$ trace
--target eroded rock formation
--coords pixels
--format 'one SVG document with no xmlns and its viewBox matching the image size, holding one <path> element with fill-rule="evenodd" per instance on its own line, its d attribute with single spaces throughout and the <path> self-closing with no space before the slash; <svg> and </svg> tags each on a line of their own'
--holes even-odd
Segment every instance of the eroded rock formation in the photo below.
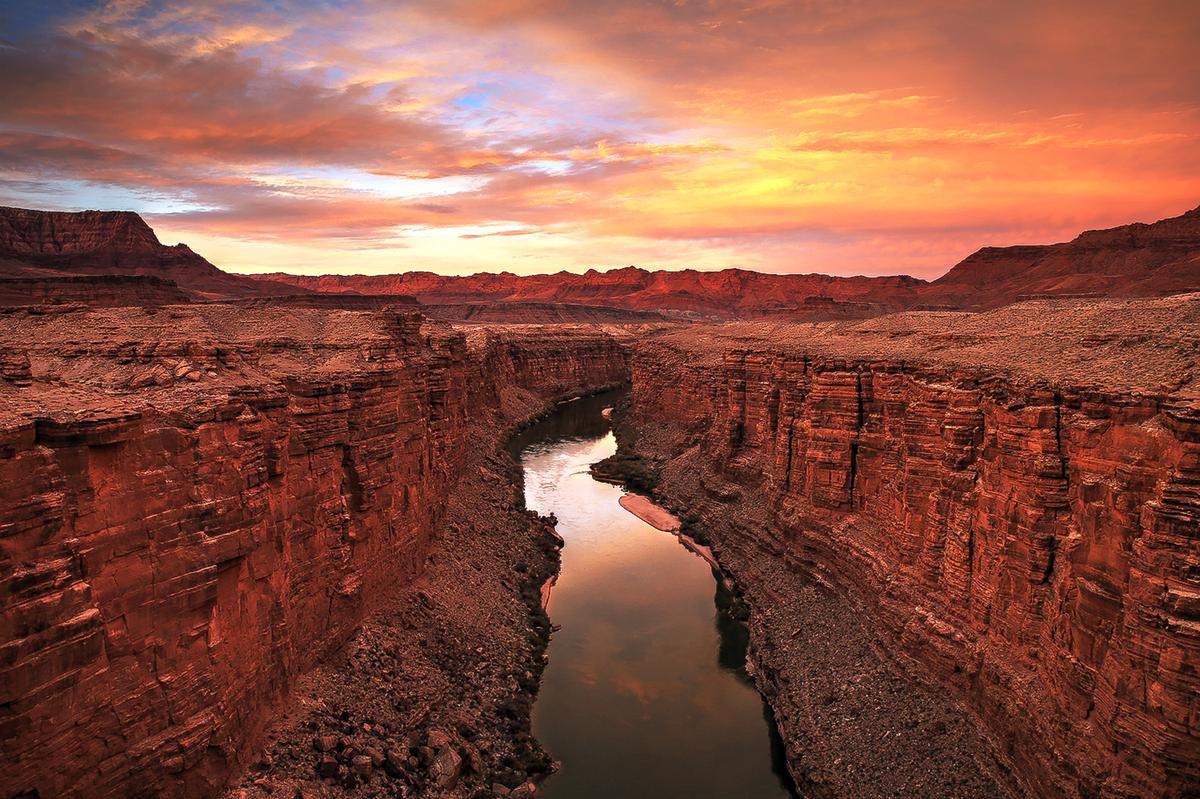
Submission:
<svg viewBox="0 0 1200 799">
<path fill-rule="evenodd" d="M 1108 229 L 1087 231 L 1068 242 L 1049 245 L 984 247 L 953 267 L 947 274 L 929 284 L 921 293 L 921 304 L 974 308 L 994 308 L 1033 296 L 1068 295 L 1148 297 L 1200 290 L 1200 207 L 1181 215 L 1149 224 L 1135 223 Z"/>
<path fill-rule="evenodd" d="M 303 293 L 303 289 L 226 273 L 184 245 L 168 246 L 161 244 L 148 224 L 137 213 L 113 211 L 54 212 L 0 206 L 0 278 L 39 278 L 51 280 L 91 275 L 143 275 L 172 281 L 194 299 L 209 299 Z"/>
<path fill-rule="evenodd" d="M 302 308 L 174 307 L 12 314 L 0 316 L 0 410 L 0 534 L 4 769 L 0 794 L 54 796 L 209 795 L 238 769 L 298 674 L 344 642 L 374 602 L 421 571 L 470 441 L 495 440 L 504 428 L 559 396 L 621 381 L 627 369 L 624 351 L 610 336 L 580 329 L 457 332 L 408 310 L 362 313 Z"/>
<path fill-rule="evenodd" d="M 1200 295 L 1148 302 L 1030 303 L 979 316 L 915 314 L 846 325 L 698 327 L 640 344 L 634 360 L 632 418 L 640 433 L 639 450 L 663 461 L 660 496 L 698 521 L 734 565 L 766 560 L 747 580 L 781 566 L 855 604 L 890 655 L 912 663 L 977 713 L 1028 790 L 1044 796 L 1184 797 L 1200 785 L 1200 395 L 1193 373 L 1200 355 Z M 854 781 L 830 765 L 805 762 L 803 733 L 815 710 L 783 652 L 800 631 L 781 600 L 764 611 L 756 644 L 795 768 L 814 768 L 815 782 L 842 795 Z"/>
</svg>

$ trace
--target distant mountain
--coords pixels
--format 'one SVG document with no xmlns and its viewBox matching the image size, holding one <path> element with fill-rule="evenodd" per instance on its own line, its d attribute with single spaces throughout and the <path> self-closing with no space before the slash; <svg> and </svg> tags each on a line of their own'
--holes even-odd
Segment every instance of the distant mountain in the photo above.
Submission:
<svg viewBox="0 0 1200 799">
<path fill-rule="evenodd" d="M 811 319 L 871 316 L 906 308 L 933 307 L 987 309 L 1038 296 L 1156 296 L 1200 289 L 1200 209 L 1151 224 L 1138 223 L 1086 233 L 1062 244 L 982 248 L 931 283 L 909 277 L 838 277 L 816 274 L 792 275 L 768 274 L 736 269 L 706 272 L 692 270 L 651 272 L 634 267 L 598 272 L 519 276 L 509 273 L 444 276 L 423 271 L 374 276 L 356 275 L 299 276 L 277 273 L 262 277 L 314 291 L 377 294 L 410 294 L 427 303 L 451 303 L 528 301 L 602 305 L 672 314 L 745 318 L 777 316 Z"/>
<path fill-rule="evenodd" d="M 921 303 L 970 308 L 993 308 L 1031 297 L 1073 295 L 1146 297 L 1200 290 L 1200 207 L 1184 214 L 1150 224 L 1134 223 L 1108 229 L 1084 232 L 1070 242 L 1036 246 L 985 247 L 972 254 L 921 291 Z"/>
<path fill-rule="evenodd" d="M 599 305 L 682 316 L 745 318 L 785 315 L 808 319 L 875 315 L 904 308 L 915 301 L 926 282 L 906 276 L 872 277 L 837 277 L 819 274 L 781 275 L 734 269 L 706 272 L 693 270 L 653 271 L 630 267 L 612 270 L 518 276 L 507 272 L 450 277 L 422 271 L 374 276 L 356 275 L 297 276 L 277 272 L 262 277 L 314 291 L 412 295 L 424 303 L 531 302 Z"/>
<path fill-rule="evenodd" d="M 785 318 L 809 320 L 868 317 L 909 308 L 987 309 L 1036 296 L 1155 296 L 1200 289 L 1200 209 L 1151 224 L 1138 223 L 1085 233 L 1064 244 L 981 248 L 933 283 L 906 276 L 840 277 L 817 274 L 767 274 L 738 269 L 715 271 L 649 271 L 634 267 L 611 270 L 519 276 L 508 272 L 450 276 L 418 271 L 383 275 L 338 275 L 302 276 L 279 273 L 251 277 L 225 273 L 183 245 L 163 246 L 143 219 L 133 212 L 52 212 L 0 207 L 0 279 L 37 278 L 38 282 L 9 282 L 9 293 L 28 293 L 42 301 L 54 294 L 55 281 L 76 278 L 75 284 L 62 286 L 64 296 L 78 298 L 91 290 L 77 278 L 98 275 L 141 275 L 172 282 L 195 300 L 289 297 L 294 304 L 298 293 L 367 295 L 374 299 L 350 304 L 377 306 L 389 297 L 410 296 L 427 305 L 451 306 L 442 315 L 494 318 L 508 314 L 496 304 L 523 304 L 518 315 L 542 318 L 584 318 L 579 305 L 607 309 L 600 314 L 610 319 L 614 310 L 662 314 L 678 318 Z M 110 303 L 124 291 L 132 305 L 151 295 L 163 296 L 163 289 L 131 282 L 97 285 L 97 296 Z M 574 310 L 551 310 L 546 305 L 575 306 Z M 346 305 L 328 298 L 323 304 Z"/>
<path fill-rule="evenodd" d="M 113 211 L 57 212 L 0 207 L 0 278 L 40 278 L 42 288 L 55 279 L 95 275 L 143 275 L 171 281 L 193 299 L 264 296 L 275 294 L 297 294 L 297 288 L 223 272 L 183 244 L 171 247 L 161 244 L 148 224 L 137 213 Z M 77 282 L 63 292 L 78 292 Z M 110 284 L 109 291 L 120 290 L 120 284 Z"/>
</svg>

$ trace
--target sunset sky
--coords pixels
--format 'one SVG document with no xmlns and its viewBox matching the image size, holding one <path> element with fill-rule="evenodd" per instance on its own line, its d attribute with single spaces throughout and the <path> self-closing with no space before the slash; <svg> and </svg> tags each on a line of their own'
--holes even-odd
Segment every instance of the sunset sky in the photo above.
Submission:
<svg viewBox="0 0 1200 799">
<path fill-rule="evenodd" d="M 10 2 L 0 10 L 0 204 L 59 209 L 134 209 L 144 214 L 167 244 L 181 241 L 231 271 L 358 272 L 541 272 L 624 266 L 936 276 L 981 245 L 1063 241 L 1083 229 L 1173 216 L 1200 204 L 1200 2 L 940 2 L 933 0 L 662 2 L 533 0 L 273 3 Z"/>
</svg>

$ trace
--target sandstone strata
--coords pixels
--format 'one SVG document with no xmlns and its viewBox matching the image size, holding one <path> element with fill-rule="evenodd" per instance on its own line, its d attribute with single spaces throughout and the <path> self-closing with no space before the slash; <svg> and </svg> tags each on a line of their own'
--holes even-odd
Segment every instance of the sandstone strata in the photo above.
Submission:
<svg viewBox="0 0 1200 799">
<path fill-rule="evenodd" d="M 409 311 L 366 313 L 301 309 L 171 306 L 160 309 L 109 309 L 45 314 L 21 312 L 0 316 L 0 481 L 6 500 L 0 508 L 3 703 L 4 795 L 89 796 L 208 795 L 243 765 L 269 718 L 301 673 L 345 642 L 374 602 L 421 572 L 469 449 L 557 397 L 624 379 L 625 353 L 610 336 L 576 329 L 459 332 Z"/>
<path fill-rule="evenodd" d="M 711 534 L 718 555 L 756 580 L 775 573 L 771 604 L 757 606 L 759 659 L 773 671 L 761 681 L 776 707 L 794 769 L 834 793 L 875 791 L 861 777 L 805 756 L 807 726 L 823 712 L 789 667 L 785 651 L 796 636 L 809 636 L 786 611 L 793 598 L 777 594 L 791 573 L 852 603 L 888 654 L 925 674 L 976 713 L 1027 790 L 1045 796 L 1174 797 L 1192 795 L 1200 781 L 1200 396 L 1194 377 L 1200 353 L 1200 295 L 1145 302 L 1033 302 L 982 315 L 909 314 L 856 324 L 793 326 L 734 325 L 669 333 L 640 345 L 634 358 L 632 420 L 640 431 L 639 449 L 664 461 L 658 494 Z M 855 687 L 853 679 L 827 694 L 831 709 Z M 827 631 L 826 649 L 838 645 L 836 631 Z"/>
</svg>

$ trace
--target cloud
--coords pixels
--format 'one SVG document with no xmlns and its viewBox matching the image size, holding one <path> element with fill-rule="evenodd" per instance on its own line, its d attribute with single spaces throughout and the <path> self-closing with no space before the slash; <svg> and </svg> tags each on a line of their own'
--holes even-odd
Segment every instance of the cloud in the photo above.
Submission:
<svg viewBox="0 0 1200 799">
<path fill-rule="evenodd" d="M 1117 4 L 1023 2 L 972 7 L 936 0 L 911 3 L 756 0 L 659 3 L 429 0 L 291 4 L 286 14 L 268 5 L 222 0 L 201 5 L 124 0 L 77 12 L 26 9 L 5 35 L 0 60 L 0 201 L 68 207 L 128 202 L 173 235 L 212 246 L 227 267 L 253 269 L 276 259 L 334 270 L 385 269 L 392 249 L 407 268 L 546 270 L 637 262 L 649 267 L 744 265 L 768 270 L 938 273 L 980 245 L 1067 238 L 1079 229 L 1168 215 L 1195 206 L 1200 174 L 1200 62 L 1192 52 L 1200 33 L 1200 12 L 1194 3 L 1159 0 L 1140 10 Z"/>
</svg>

